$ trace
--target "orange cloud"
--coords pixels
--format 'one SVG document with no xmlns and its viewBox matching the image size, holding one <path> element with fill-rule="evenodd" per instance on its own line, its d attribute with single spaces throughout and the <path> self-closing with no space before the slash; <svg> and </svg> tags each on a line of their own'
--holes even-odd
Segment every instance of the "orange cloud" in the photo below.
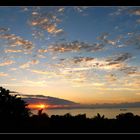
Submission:
<svg viewBox="0 0 140 140">
<path fill-rule="evenodd" d="M 15 63 L 15 62 L 11 60 L 8 60 L 2 63 L 0 63 L 0 66 L 7 66 L 12 64 Z"/>
<path fill-rule="evenodd" d="M 4 77 L 9 75 L 8 74 L 3 72 L 0 72 L 0 77 Z"/>
</svg>

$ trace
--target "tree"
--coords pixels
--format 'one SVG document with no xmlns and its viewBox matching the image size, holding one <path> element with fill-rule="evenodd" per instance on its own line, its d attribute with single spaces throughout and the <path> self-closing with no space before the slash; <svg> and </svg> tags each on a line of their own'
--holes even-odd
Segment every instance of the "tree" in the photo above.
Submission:
<svg viewBox="0 0 140 140">
<path fill-rule="evenodd" d="M 105 118 L 104 114 L 102 117 L 99 113 L 96 114 L 98 115 L 93 118 L 95 120 L 104 120 Z"/>
<path fill-rule="evenodd" d="M 117 120 L 133 120 L 135 116 L 134 115 L 133 113 L 129 112 L 127 113 L 122 113 L 116 116 Z"/>
<path fill-rule="evenodd" d="M 0 87 L 0 118 L 3 118 L 5 120 L 22 120 L 28 118 L 30 114 L 30 110 L 27 107 L 28 104 L 19 97 L 16 96 L 18 95 L 11 95 L 9 90 L 7 90 L 2 87 Z"/>
</svg>

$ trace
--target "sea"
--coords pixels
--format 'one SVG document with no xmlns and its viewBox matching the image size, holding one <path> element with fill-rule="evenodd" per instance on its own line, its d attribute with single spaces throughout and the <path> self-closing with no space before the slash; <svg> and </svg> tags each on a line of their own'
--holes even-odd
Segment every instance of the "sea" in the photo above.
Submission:
<svg viewBox="0 0 140 140">
<path fill-rule="evenodd" d="M 74 116 L 80 114 L 86 114 L 87 119 L 88 118 L 92 118 L 97 115 L 98 112 L 101 115 L 105 115 L 106 118 L 116 118 L 116 115 L 123 113 L 126 113 L 130 112 L 134 114 L 135 115 L 139 115 L 140 117 L 140 107 L 135 107 L 137 108 L 100 108 L 94 109 L 96 108 L 92 109 L 45 109 L 41 112 L 44 113 L 45 113 L 49 115 L 49 116 L 54 115 L 65 115 L 63 114 L 69 113 Z M 33 115 L 34 114 L 37 114 L 38 110 L 32 110 Z"/>
</svg>

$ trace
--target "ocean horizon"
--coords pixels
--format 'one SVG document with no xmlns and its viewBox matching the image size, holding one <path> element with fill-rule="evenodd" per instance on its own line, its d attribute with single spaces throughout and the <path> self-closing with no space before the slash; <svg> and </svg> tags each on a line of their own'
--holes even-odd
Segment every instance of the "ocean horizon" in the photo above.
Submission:
<svg viewBox="0 0 140 140">
<path fill-rule="evenodd" d="M 87 119 L 88 118 L 92 118 L 97 115 L 98 112 L 101 115 L 105 115 L 105 118 L 114 118 L 118 115 L 122 113 L 126 113 L 130 112 L 134 114 L 135 115 L 139 115 L 140 117 L 140 107 L 130 107 L 128 108 L 91 108 L 93 109 L 89 108 L 83 108 L 77 109 L 79 108 L 63 109 L 45 109 L 41 112 L 44 113 L 45 113 L 49 115 L 49 117 L 52 115 L 66 115 L 64 114 L 69 113 L 74 116 L 80 114 L 86 114 Z M 33 114 L 37 114 L 38 110 L 36 109 L 37 110 L 33 109 L 35 110 L 32 109 L 31 111 Z"/>
</svg>

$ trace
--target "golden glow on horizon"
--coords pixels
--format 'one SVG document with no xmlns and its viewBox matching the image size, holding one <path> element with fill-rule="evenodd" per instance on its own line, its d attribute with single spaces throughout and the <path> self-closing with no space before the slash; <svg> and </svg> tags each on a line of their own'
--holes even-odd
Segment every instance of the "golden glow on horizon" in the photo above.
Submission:
<svg viewBox="0 0 140 140">
<path fill-rule="evenodd" d="M 45 104 L 39 103 L 41 104 L 30 104 L 29 103 L 28 108 L 33 109 L 46 109 L 48 106 Z"/>
<path fill-rule="evenodd" d="M 37 105 L 38 108 L 43 109 L 46 107 L 44 104 L 41 104 Z"/>
<path fill-rule="evenodd" d="M 61 108 L 73 107 L 71 106 L 75 107 L 72 105 L 51 105 L 40 103 L 38 104 L 29 104 L 27 107 L 30 109 L 40 109 L 38 110 L 43 109 L 53 109 L 56 108 L 54 109 L 58 108 L 56 109 Z"/>
</svg>

